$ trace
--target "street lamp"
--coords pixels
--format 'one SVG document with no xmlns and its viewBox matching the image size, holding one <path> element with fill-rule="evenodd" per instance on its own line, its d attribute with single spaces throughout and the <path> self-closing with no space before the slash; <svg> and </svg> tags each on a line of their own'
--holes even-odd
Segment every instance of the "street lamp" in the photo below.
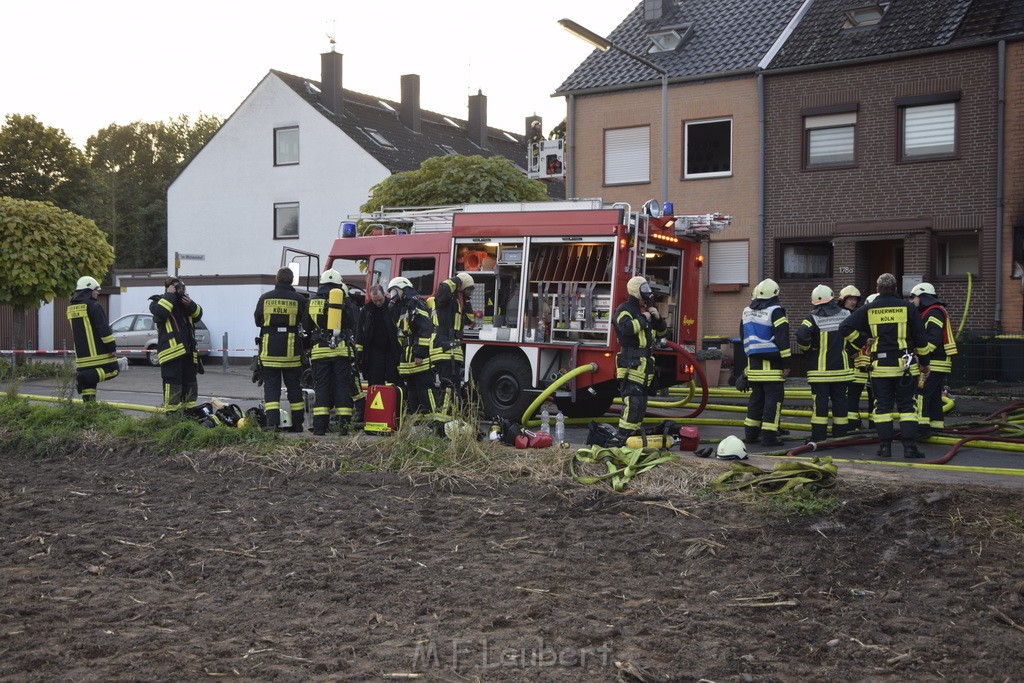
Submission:
<svg viewBox="0 0 1024 683">
<path fill-rule="evenodd" d="M 565 30 L 587 42 L 603 52 L 613 49 L 659 73 L 661 78 L 661 105 L 662 113 L 661 140 L 661 153 L 662 181 L 661 186 L 662 204 L 668 201 L 668 136 L 667 132 L 668 116 L 667 112 L 668 92 L 668 71 L 645 58 L 624 49 L 608 39 L 597 34 L 569 19 L 562 19 L 558 22 Z"/>
</svg>

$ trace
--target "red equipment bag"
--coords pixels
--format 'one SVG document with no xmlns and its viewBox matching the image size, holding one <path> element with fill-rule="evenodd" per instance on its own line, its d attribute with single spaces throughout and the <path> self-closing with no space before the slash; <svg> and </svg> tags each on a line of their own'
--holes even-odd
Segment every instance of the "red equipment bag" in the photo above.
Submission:
<svg viewBox="0 0 1024 683">
<path fill-rule="evenodd" d="M 697 428 L 693 426 L 684 426 L 679 429 L 679 449 L 682 451 L 695 451 L 700 445 L 700 438 Z"/>
<path fill-rule="evenodd" d="M 364 414 L 364 432 L 375 434 L 387 434 L 396 432 L 400 425 L 400 417 L 402 412 L 403 392 L 401 388 L 395 385 L 388 384 L 386 385 L 372 385 L 368 387 L 365 403 Z"/>
</svg>

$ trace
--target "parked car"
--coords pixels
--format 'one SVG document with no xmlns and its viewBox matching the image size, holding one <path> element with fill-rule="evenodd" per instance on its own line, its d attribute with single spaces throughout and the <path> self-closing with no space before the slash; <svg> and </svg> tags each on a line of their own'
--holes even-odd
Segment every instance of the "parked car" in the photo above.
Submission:
<svg viewBox="0 0 1024 683">
<path fill-rule="evenodd" d="M 139 352 L 127 354 L 130 361 L 139 361 L 146 359 L 150 364 L 155 366 L 159 365 L 157 354 L 158 333 L 152 315 L 145 313 L 136 313 L 123 316 L 114 321 L 111 325 L 118 351 Z M 211 334 L 202 321 L 198 321 L 195 326 L 197 346 L 200 356 L 208 356 L 211 350 Z"/>
</svg>

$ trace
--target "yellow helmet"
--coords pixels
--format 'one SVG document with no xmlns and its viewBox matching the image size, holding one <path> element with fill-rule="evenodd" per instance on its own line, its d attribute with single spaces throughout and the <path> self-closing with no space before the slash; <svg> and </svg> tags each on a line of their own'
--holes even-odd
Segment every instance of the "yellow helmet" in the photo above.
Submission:
<svg viewBox="0 0 1024 683">
<path fill-rule="evenodd" d="M 861 294 L 858 288 L 853 285 L 847 285 L 840 291 L 839 298 L 844 299 L 848 297 L 855 297 L 859 298 Z"/>
<path fill-rule="evenodd" d="M 811 295 L 811 301 L 813 305 L 825 304 L 834 300 L 834 293 L 832 289 L 825 285 L 822 284 L 815 287 Z"/>
<path fill-rule="evenodd" d="M 780 289 L 778 284 L 773 279 L 769 278 L 760 282 L 754 289 L 752 293 L 752 299 L 770 299 L 779 295 Z"/>
</svg>

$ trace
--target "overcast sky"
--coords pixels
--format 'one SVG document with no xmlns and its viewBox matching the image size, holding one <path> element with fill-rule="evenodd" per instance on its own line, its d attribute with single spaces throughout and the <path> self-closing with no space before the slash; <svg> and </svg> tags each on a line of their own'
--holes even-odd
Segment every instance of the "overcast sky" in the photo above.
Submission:
<svg viewBox="0 0 1024 683">
<path fill-rule="evenodd" d="M 0 9 L 0 114 L 33 114 L 45 125 L 63 129 L 79 147 L 98 130 L 112 123 L 125 124 L 138 120 L 153 122 L 184 114 L 194 117 L 201 113 L 227 118 L 271 68 L 319 81 L 321 53 L 329 50 L 328 33 L 337 38 L 336 50 L 344 55 L 344 88 L 399 101 L 401 74 L 418 73 L 421 77 L 421 107 L 465 120 L 468 95 L 481 90 L 488 98 L 488 124 L 522 134 L 526 115 L 540 114 L 547 132 L 565 116 L 565 99 L 549 96 L 593 48 L 557 26 L 557 19 L 567 17 L 605 36 L 636 6 L 638 0 L 544 0 L 534 3 L 499 0 L 298 0 L 280 3 L 179 0 L 163 3 L 141 0 L 4 0 Z"/>
</svg>

